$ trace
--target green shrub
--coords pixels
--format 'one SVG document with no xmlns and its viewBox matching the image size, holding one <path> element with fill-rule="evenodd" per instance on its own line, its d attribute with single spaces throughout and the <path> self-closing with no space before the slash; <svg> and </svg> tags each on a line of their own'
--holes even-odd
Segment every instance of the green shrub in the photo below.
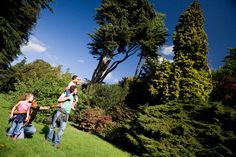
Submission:
<svg viewBox="0 0 236 157">
<path fill-rule="evenodd" d="M 93 90 L 94 90 L 92 94 L 91 95 L 91 106 L 94 107 L 99 107 L 105 109 L 106 111 L 110 111 L 114 108 L 113 107 L 123 102 L 125 98 L 126 94 L 126 92 L 121 86 L 116 84 L 114 85 L 109 85 L 97 84 L 93 86 Z"/>
</svg>

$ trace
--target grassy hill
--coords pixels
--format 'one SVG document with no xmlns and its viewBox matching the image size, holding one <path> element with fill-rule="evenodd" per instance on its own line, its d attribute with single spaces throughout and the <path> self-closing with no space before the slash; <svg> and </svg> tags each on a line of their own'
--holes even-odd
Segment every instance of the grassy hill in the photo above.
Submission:
<svg viewBox="0 0 236 157">
<path fill-rule="evenodd" d="M 73 156 L 80 157 L 126 157 L 131 156 L 130 154 L 121 150 L 109 143 L 94 135 L 80 131 L 74 128 L 68 124 L 61 141 L 60 149 L 56 149 L 48 142 L 44 141 L 45 126 L 38 124 L 34 124 L 37 130 L 36 134 L 31 138 L 13 141 L 6 137 L 6 131 L 10 124 L 8 126 L 8 120 L 9 116 L 8 114 L 10 103 L 3 97 L 5 96 L 0 94 L 0 116 L 1 114 L 0 122 L 1 126 L 0 127 L 0 157 L 20 157 L 18 156 L 26 157 L 46 157 L 44 156 L 53 157 L 53 156 L 60 157 L 75 157 Z"/>
</svg>

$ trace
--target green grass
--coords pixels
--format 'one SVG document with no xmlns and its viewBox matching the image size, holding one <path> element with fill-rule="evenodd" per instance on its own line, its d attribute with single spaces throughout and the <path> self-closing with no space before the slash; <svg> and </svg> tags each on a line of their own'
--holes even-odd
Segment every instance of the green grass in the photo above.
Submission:
<svg viewBox="0 0 236 157">
<path fill-rule="evenodd" d="M 44 126 L 39 124 L 34 123 L 35 128 L 36 126 L 37 131 L 33 137 L 34 138 L 30 138 L 13 141 L 6 137 L 6 131 L 9 126 L 8 121 L 9 116 L 8 114 L 10 103 L 6 99 L 4 95 L 0 94 L 0 117 L 1 115 L 0 122 L 0 156 L 3 157 L 47 157 L 45 156 L 51 157 L 55 156 L 56 157 L 75 157 L 73 156 L 80 157 L 126 157 L 131 156 L 130 154 L 121 150 L 109 143 L 94 135 L 84 132 L 78 130 L 74 128 L 68 124 L 62 137 L 61 144 L 59 149 L 54 148 L 51 143 L 44 141 Z"/>
</svg>

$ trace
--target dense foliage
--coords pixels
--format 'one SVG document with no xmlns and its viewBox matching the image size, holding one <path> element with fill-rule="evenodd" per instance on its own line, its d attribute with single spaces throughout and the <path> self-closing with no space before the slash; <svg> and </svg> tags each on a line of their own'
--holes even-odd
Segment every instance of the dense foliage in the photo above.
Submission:
<svg viewBox="0 0 236 157">
<path fill-rule="evenodd" d="M 215 86 L 213 91 L 212 94 L 213 99 L 219 101 L 223 101 L 226 105 L 230 105 L 231 107 L 235 107 L 236 101 L 236 61 L 235 63 L 236 57 L 236 48 L 231 48 L 230 50 L 229 48 L 229 53 L 225 58 L 224 60 L 225 64 L 216 71 L 213 74 L 214 82 L 214 86 Z"/>
<path fill-rule="evenodd" d="M 145 66 L 137 66 L 144 68 L 141 77 L 135 77 L 125 78 L 117 84 L 93 84 L 87 90 L 80 87 L 78 93 L 79 101 L 75 109 L 70 116 L 70 120 L 76 128 L 93 133 L 133 153 L 134 156 L 154 157 L 171 156 L 186 156 L 209 157 L 236 156 L 236 152 L 234 148 L 236 144 L 236 61 L 236 48 L 229 49 L 229 53 L 225 58 L 224 65 L 212 73 L 209 69 L 207 61 L 207 35 L 204 30 L 204 19 L 199 2 L 195 0 L 180 17 L 173 37 L 175 54 L 173 63 L 165 60 L 160 61 L 156 52 L 157 48 L 162 45 L 165 39 L 166 32 L 163 21 L 163 16 L 155 11 L 151 5 L 145 0 L 131 1 L 123 0 L 119 1 L 111 0 L 103 0 L 101 7 L 97 11 L 96 20 L 100 27 L 92 36 L 93 41 L 90 45 L 92 55 L 100 61 L 95 71 L 92 83 L 101 82 L 109 72 L 109 64 L 118 54 L 126 54 L 124 59 L 137 51 L 141 60 L 145 58 Z M 47 105 L 56 104 L 58 97 L 64 90 L 72 77 L 68 71 L 63 73 L 60 66 L 54 67 L 41 59 L 28 64 L 25 60 L 9 68 L 7 72 L 0 76 L 0 88 L 13 106 L 21 95 L 27 92 L 32 92 L 35 96 L 39 105 Z M 2 35 L 4 39 L 12 39 L 10 43 L 6 43 L 7 49 L 15 50 L 11 42 L 18 42 L 21 38 L 14 29 L 0 17 L 0 34 L 3 26 L 9 28 L 9 32 Z M 37 121 L 45 123 L 53 110 L 39 114 Z M 44 3 L 50 1 L 35 1 Z M 15 54 L 9 54 L 13 59 Z M 117 66 L 115 61 L 114 67 L 110 70 Z M 0 45 L 1 49 L 5 46 Z"/>
<path fill-rule="evenodd" d="M 135 54 L 140 54 L 140 63 L 144 57 L 149 56 L 157 56 L 156 51 L 159 46 L 163 45 L 164 41 L 165 41 L 166 31 L 163 20 L 163 15 L 155 11 L 154 7 L 146 0 L 122 0 L 118 1 L 114 0 L 103 0 L 100 8 L 97 9 L 97 13 L 95 19 L 99 27 L 94 34 L 89 34 L 93 41 L 89 44 L 93 57 L 98 59 L 98 64 L 94 71 L 92 76 L 91 83 L 101 83 L 110 72 L 114 70 L 117 66 L 126 60 L 131 56 Z"/>
<path fill-rule="evenodd" d="M 51 0 L 33 0 L 35 1 L 27 0 L 3 0 L 2 2 L 1 0 L 0 11 L 0 74 L 2 74 L 9 66 L 12 61 L 20 54 L 21 54 L 20 49 L 20 45 L 26 43 L 28 40 L 30 33 L 32 30 L 39 16 L 40 10 L 44 8 L 47 8 L 52 11 L 52 8 L 48 5 L 53 1 Z"/>
<path fill-rule="evenodd" d="M 179 21 L 176 27 L 176 31 L 173 35 L 173 40 L 174 46 L 173 50 L 175 54 L 174 59 L 175 68 L 180 70 L 179 82 L 180 97 L 188 99 L 195 98 L 195 97 L 203 100 L 207 100 L 210 93 L 212 89 L 211 76 L 208 64 L 207 59 L 208 48 L 207 35 L 204 30 L 204 19 L 200 5 L 197 0 L 195 0 L 185 12 L 180 16 Z"/>
</svg>

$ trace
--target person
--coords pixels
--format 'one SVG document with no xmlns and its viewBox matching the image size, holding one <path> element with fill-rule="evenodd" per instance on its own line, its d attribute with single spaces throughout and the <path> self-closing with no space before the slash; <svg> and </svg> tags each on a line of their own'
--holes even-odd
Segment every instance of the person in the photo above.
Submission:
<svg viewBox="0 0 236 157">
<path fill-rule="evenodd" d="M 52 118 L 51 124 L 49 130 L 46 140 L 51 142 L 52 141 L 54 147 L 59 148 L 60 141 L 66 127 L 67 122 L 69 117 L 70 111 L 71 113 L 71 108 L 73 104 L 73 99 L 74 101 L 73 94 L 74 96 L 77 92 L 77 90 L 76 86 L 71 86 L 69 90 L 70 94 L 68 97 L 66 94 L 66 92 L 62 93 L 58 100 L 59 102 L 63 102 L 62 103 L 61 107 L 54 111 Z M 53 141 L 54 129 L 56 128 L 57 124 L 58 121 L 59 123 L 59 127 L 58 131 L 55 136 L 54 140 Z"/>
<path fill-rule="evenodd" d="M 80 80 L 78 76 L 77 75 L 73 75 L 71 79 L 71 80 L 66 88 L 65 87 L 66 96 L 69 96 L 70 94 L 70 87 L 72 86 L 76 86 L 80 84 Z"/>
<path fill-rule="evenodd" d="M 12 120 L 12 124 L 6 136 L 13 137 L 13 141 L 14 139 L 15 141 L 20 134 L 20 131 L 22 127 L 24 122 L 28 122 L 29 120 L 29 115 L 30 111 L 31 103 L 34 97 L 32 93 L 28 93 L 26 94 L 26 98 L 25 100 L 21 100 L 15 105 L 14 106 L 11 111 L 10 118 Z M 19 114 L 15 115 L 14 116 L 14 112 L 16 109 Z"/>
<path fill-rule="evenodd" d="M 75 86 L 80 85 L 80 80 L 81 82 L 80 78 L 76 75 L 73 75 L 71 79 L 71 80 L 68 85 L 65 89 L 66 96 L 67 98 L 70 94 L 70 90 L 69 90 L 71 86 Z M 78 96 L 75 95 L 73 96 L 74 98 L 72 106 L 72 109 L 75 110 L 75 106 L 77 101 L 78 101 Z M 62 104 L 63 103 L 59 103 L 59 108 Z"/>
<path fill-rule="evenodd" d="M 49 110 L 51 108 L 57 107 L 57 105 L 49 106 L 38 106 L 37 101 L 34 99 L 32 102 L 32 104 L 30 110 L 30 117 L 29 121 L 24 124 L 21 130 L 21 132 L 19 136 L 18 135 L 18 139 L 22 139 L 25 138 L 26 133 L 28 135 L 32 135 L 36 132 L 36 128 L 34 127 L 32 123 L 34 119 L 35 119 L 38 112 L 42 110 Z M 14 114 L 18 114 L 17 110 L 16 112 L 15 110 Z"/>
</svg>

